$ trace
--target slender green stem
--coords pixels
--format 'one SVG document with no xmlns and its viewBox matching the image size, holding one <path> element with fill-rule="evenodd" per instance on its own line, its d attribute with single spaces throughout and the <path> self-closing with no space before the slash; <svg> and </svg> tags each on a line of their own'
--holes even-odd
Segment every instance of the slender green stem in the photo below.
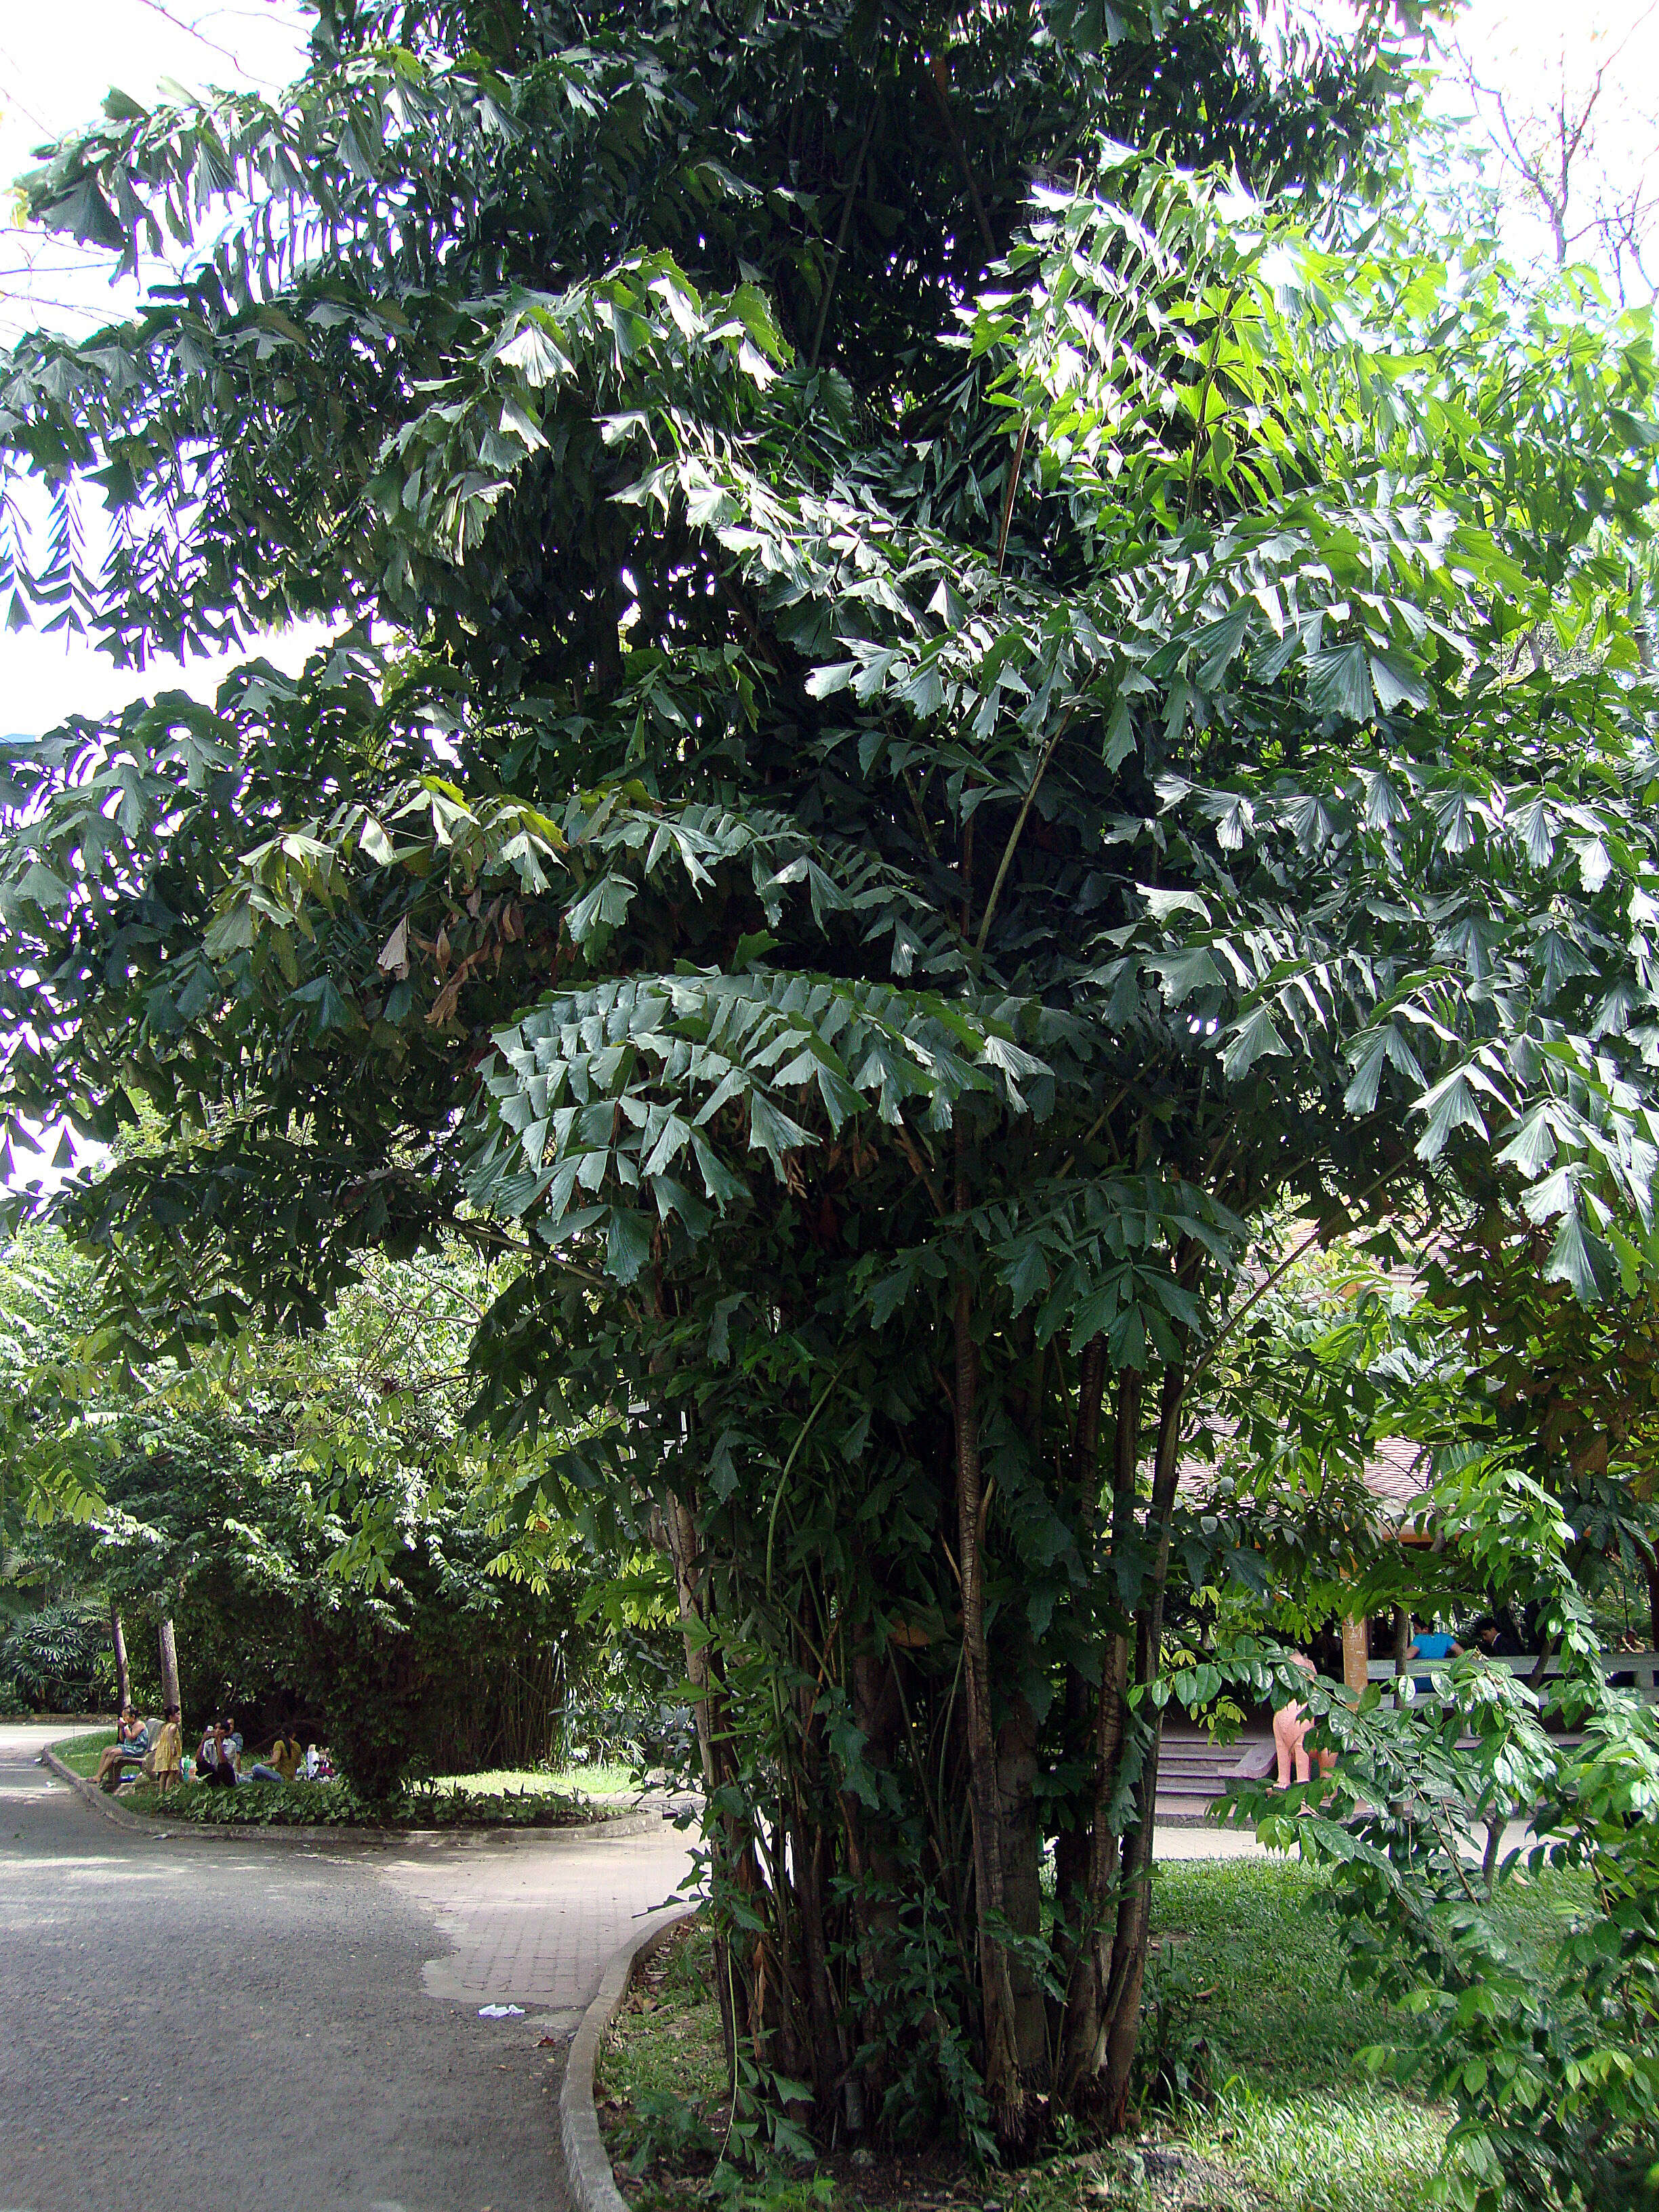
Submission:
<svg viewBox="0 0 1659 2212">
<path fill-rule="evenodd" d="M 766 1593 L 769 1603 L 772 1595 L 774 1542 L 776 1519 L 785 1488 L 795 1460 L 825 1402 L 839 1381 L 852 1357 L 850 1352 L 838 1365 L 808 1414 L 787 1455 L 780 1476 L 769 1520 L 766 1559 Z"/>
<path fill-rule="evenodd" d="M 1058 744 L 1078 711 L 1076 705 L 1068 708 L 1044 748 L 999 864 L 975 945 L 975 956 L 981 955 L 1003 885 L 1028 816 L 1048 765 Z"/>
</svg>

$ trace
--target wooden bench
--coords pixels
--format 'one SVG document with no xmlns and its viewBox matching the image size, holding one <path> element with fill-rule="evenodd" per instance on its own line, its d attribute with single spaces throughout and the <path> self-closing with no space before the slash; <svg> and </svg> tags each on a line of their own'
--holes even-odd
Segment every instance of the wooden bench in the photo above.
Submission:
<svg viewBox="0 0 1659 2212">
<path fill-rule="evenodd" d="M 1650 1650 L 1638 1652 L 1603 1653 L 1601 1666 L 1603 1680 L 1634 1688 L 1647 1704 L 1659 1703 L 1659 1652 Z M 1415 1680 L 1444 1662 L 1416 1658 L 1398 1668 L 1392 1659 L 1372 1659 L 1368 1662 L 1368 1680 L 1379 1685 L 1391 1684 L 1401 1674 Z M 1502 1668 L 1523 1680 L 1529 1679 L 1538 1666 L 1538 1655 L 1491 1657 L 1486 1664 Z M 1561 1673 L 1559 1661 L 1552 1656 L 1546 1668 L 1546 1677 Z M 1419 1698 L 1431 1692 L 1417 1692 Z"/>
</svg>

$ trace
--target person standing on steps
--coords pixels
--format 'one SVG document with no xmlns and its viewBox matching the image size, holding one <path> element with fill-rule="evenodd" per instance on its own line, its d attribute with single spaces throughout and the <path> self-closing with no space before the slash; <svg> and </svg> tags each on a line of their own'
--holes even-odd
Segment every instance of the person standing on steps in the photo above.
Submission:
<svg viewBox="0 0 1659 2212">
<path fill-rule="evenodd" d="M 1277 1760 L 1277 1788 L 1284 1791 L 1291 1786 L 1292 1769 L 1297 1784 L 1305 1784 L 1310 1780 L 1311 1765 L 1305 1740 L 1314 1723 L 1301 1704 L 1293 1698 L 1274 1710 L 1273 1731 Z M 1298 1651 L 1291 1655 L 1292 1662 L 1311 1678 L 1317 1674 L 1314 1662 L 1307 1654 Z M 1335 1754 L 1326 1750 L 1318 1753 L 1322 1774 L 1329 1772 L 1335 1764 Z"/>
</svg>

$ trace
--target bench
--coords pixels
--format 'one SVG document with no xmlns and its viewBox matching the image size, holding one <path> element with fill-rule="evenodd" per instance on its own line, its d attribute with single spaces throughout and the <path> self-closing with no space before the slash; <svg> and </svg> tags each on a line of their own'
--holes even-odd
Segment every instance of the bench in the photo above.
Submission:
<svg viewBox="0 0 1659 2212">
<path fill-rule="evenodd" d="M 1650 1650 L 1638 1652 L 1603 1653 L 1601 1667 L 1604 1680 L 1617 1686 L 1634 1688 L 1646 1704 L 1659 1703 L 1659 1652 Z M 1414 1659 L 1399 1668 L 1393 1659 L 1371 1659 L 1368 1664 L 1368 1679 L 1372 1684 L 1393 1684 L 1401 1674 L 1413 1680 L 1446 1662 Z M 1538 1655 L 1492 1657 L 1485 1662 L 1526 1680 L 1538 1666 Z M 1559 1660 L 1552 1656 L 1545 1669 L 1546 1677 L 1562 1672 Z"/>
</svg>

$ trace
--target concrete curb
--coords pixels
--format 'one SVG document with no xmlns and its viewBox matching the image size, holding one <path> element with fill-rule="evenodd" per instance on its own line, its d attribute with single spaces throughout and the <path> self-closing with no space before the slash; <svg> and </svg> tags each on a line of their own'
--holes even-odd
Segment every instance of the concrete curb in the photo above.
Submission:
<svg viewBox="0 0 1659 2212">
<path fill-rule="evenodd" d="M 162 1816 L 136 1815 L 47 1749 L 40 1753 L 40 1761 L 110 1821 L 125 1830 L 157 1840 L 205 1840 L 314 1848 L 320 1844 L 363 1849 L 383 1849 L 413 1842 L 458 1843 L 475 1838 L 567 1843 L 591 1839 L 617 1839 L 654 1832 L 665 1823 L 660 1811 L 645 1810 L 608 1816 L 580 1826 L 539 1828 L 509 1826 L 415 1829 L 351 1827 L 336 1825 L 280 1826 L 258 1824 L 189 1822 L 167 1825 Z"/>
<path fill-rule="evenodd" d="M 659 1908 L 641 1929 L 613 1955 L 570 2045 L 560 2094 L 561 2139 L 574 2212 L 629 2212 L 617 2185 L 600 2131 L 594 2101 L 594 2071 L 600 2043 L 621 2007 L 635 1964 L 674 1926 L 699 1908 L 689 1904 Z"/>
</svg>

